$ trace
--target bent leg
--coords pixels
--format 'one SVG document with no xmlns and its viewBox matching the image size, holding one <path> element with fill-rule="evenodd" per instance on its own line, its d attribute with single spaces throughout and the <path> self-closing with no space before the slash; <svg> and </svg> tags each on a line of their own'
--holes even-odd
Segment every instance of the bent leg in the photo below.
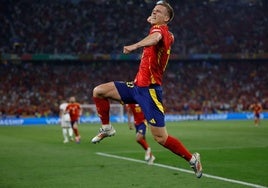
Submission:
<svg viewBox="0 0 268 188">
<path fill-rule="evenodd" d="M 116 87 L 115 86 L 114 82 L 109 82 L 107 83 L 101 84 L 97 86 L 93 89 L 93 98 L 103 98 L 110 99 L 118 101 L 122 100 L 121 99 L 121 98 L 118 92 Z"/>
<path fill-rule="evenodd" d="M 166 128 L 167 127 L 162 127 L 150 126 L 151 130 L 151 132 L 155 140 L 160 144 L 171 151 L 177 155 L 181 156 L 183 158 L 188 161 L 190 161 L 192 157 L 192 155 L 183 144 L 180 140 L 176 138 L 169 135 L 168 134 Z"/>
<path fill-rule="evenodd" d="M 77 122 L 74 122 L 72 127 L 73 129 L 73 131 L 76 137 L 80 136 L 79 135 L 78 126 Z"/>
<path fill-rule="evenodd" d="M 110 136 L 113 136 L 116 132 L 115 130 L 110 123 L 110 112 L 109 114 L 110 108 L 110 104 L 109 99 L 117 101 L 120 101 L 121 98 L 116 87 L 115 86 L 114 82 L 110 82 L 96 86 L 93 90 L 93 99 L 95 103 L 97 112 L 102 124 L 102 127 L 99 132 L 91 141 L 92 143 L 96 143 L 100 142 L 103 138 Z"/>
<path fill-rule="evenodd" d="M 146 150 L 150 147 L 149 146 L 145 138 L 142 134 L 138 132 L 136 135 L 136 142 L 141 145 L 144 150 Z"/>
<path fill-rule="evenodd" d="M 110 124 L 109 119 L 110 104 L 109 99 L 120 101 L 120 96 L 115 86 L 114 82 L 110 82 L 96 86 L 93 90 L 93 99 L 95 103 L 97 112 L 101 120 L 102 124 L 102 125 L 106 125 Z"/>
<path fill-rule="evenodd" d="M 136 136 L 136 140 L 139 145 L 145 150 L 145 156 L 144 158 L 146 162 L 147 160 L 148 164 L 152 164 L 155 159 L 155 158 L 152 153 L 151 150 L 150 146 L 149 145 L 146 140 L 145 135 L 144 135 L 141 133 L 137 132 Z"/>
</svg>

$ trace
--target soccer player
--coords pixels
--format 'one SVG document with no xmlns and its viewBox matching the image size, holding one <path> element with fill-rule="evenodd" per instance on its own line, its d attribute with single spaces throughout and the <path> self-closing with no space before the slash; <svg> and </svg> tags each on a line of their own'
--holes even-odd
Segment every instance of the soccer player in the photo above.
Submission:
<svg viewBox="0 0 268 188">
<path fill-rule="evenodd" d="M 145 161 L 149 162 L 147 163 L 149 164 L 153 164 L 155 157 L 152 153 L 148 143 L 147 142 L 145 137 L 146 133 L 147 123 L 143 113 L 139 104 L 126 104 L 126 110 L 128 117 L 128 124 L 130 129 L 134 129 L 132 127 L 132 118 L 133 116 L 136 133 L 136 140 L 138 144 L 142 146 L 142 147 L 145 151 Z"/>
<path fill-rule="evenodd" d="M 75 135 L 75 139 L 76 143 L 80 143 L 80 139 L 81 139 L 78 129 L 78 125 L 79 119 L 82 113 L 82 110 L 80 104 L 76 102 L 76 99 L 73 95 L 71 98 L 70 96 L 69 103 L 66 108 L 66 112 L 69 113 L 71 121 L 71 125 L 74 133 Z"/>
<path fill-rule="evenodd" d="M 64 137 L 63 143 L 68 143 L 70 138 L 71 142 L 73 139 L 73 130 L 71 126 L 70 117 L 71 116 L 67 113 L 65 113 L 66 108 L 68 105 L 69 104 L 65 101 L 62 101 L 59 107 L 59 112 L 60 122 L 62 129 L 63 139 Z"/>
<path fill-rule="evenodd" d="M 260 114 L 262 111 L 262 106 L 257 100 L 252 104 L 250 105 L 250 109 L 253 110 L 254 116 L 254 124 L 255 126 L 259 126 L 260 122 Z"/>
<path fill-rule="evenodd" d="M 143 51 L 140 62 L 139 69 L 133 82 L 124 82 L 114 81 L 98 85 L 93 90 L 93 97 L 102 125 L 98 133 L 91 141 L 92 143 L 96 143 L 109 136 L 113 136 L 116 132 L 109 120 L 109 113 L 110 105 L 109 100 L 114 100 L 125 104 L 138 103 L 141 107 L 147 121 L 149 123 L 151 132 L 154 138 L 159 144 L 168 149 L 175 154 L 181 157 L 187 161 L 193 169 L 197 178 L 202 177 L 202 167 L 199 153 L 191 153 L 183 144 L 180 140 L 168 134 L 165 124 L 165 119 L 164 108 L 162 102 L 162 80 L 169 58 L 174 38 L 173 34 L 169 31 L 168 24 L 173 18 L 174 14 L 173 8 L 166 1 L 158 1 L 147 19 L 151 26 L 148 36 L 136 43 L 122 47 L 125 55 L 143 47 Z"/>
</svg>

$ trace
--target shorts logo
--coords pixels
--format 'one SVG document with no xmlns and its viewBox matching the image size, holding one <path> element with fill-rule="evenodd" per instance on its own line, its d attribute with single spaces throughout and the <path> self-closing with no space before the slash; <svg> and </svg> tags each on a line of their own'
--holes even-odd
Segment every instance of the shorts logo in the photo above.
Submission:
<svg viewBox="0 0 268 188">
<path fill-rule="evenodd" d="M 149 121 L 151 124 L 155 124 L 156 122 L 154 118 Z"/>
</svg>

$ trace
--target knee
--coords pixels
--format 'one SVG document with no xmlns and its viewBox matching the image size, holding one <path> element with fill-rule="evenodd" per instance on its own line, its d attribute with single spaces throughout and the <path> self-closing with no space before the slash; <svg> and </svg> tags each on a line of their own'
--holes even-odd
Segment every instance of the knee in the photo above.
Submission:
<svg viewBox="0 0 268 188">
<path fill-rule="evenodd" d="M 96 86 L 93 90 L 93 97 L 97 97 L 102 98 L 111 97 L 113 94 L 116 88 L 115 89 L 114 82 L 109 82 L 107 83 Z"/>
<path fill-rule="evenodd" d="M 101 93 L 102 90 L 100 85 L 98 86 L 96 86 L 93 90 L 93 97 L 100 97 L 102 92 Z"/>
<path fill-rule="evenodd" d="M 165 127 L 155 127 L 151 126 L 151 132 L 155 141 L 158 143 L 162 145 L 164 145 L 168 137 L 168 135 L 167 131 Z"/>
<path fill-rule="evenodd" d="M 143 139 L 144 139 L 146 138 L 142 135 L 138 133 L 136 135 L 136 142 L 138 142 L 138 143 Z"/>
<path fill-rule="evenodd" d="M 165 136 L 161 136 L 163 135 L 159 136 L 154 136 L 154 140 L 161 145 L 164 145 L 166 141 L 167 137 L 166 139 Z"/>
</svg>

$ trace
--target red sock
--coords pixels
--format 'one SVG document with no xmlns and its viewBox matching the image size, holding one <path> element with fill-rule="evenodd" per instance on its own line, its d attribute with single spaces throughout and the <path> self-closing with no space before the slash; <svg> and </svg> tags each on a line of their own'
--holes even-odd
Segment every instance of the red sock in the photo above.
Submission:
<svg viewBox="0 0 268 188">
<path fill-rule="evenodd" d="M 108 99 L 102 98 L 93 97 L 93 99 L 95 103 L 97 111 L 103 125 L 105 125 L 109 124 L 109 118 L 110 104 Z"/>
<path fill-rule="evenodd" d="M 77 128 L 73 128 L 73 129 L 75 136 L 79 136 L 79 133 Z"/>
<path fill-rule="evenodd" d="M 139 139 L 141 140 L 137 141 L 144 149 L 145 150 L 147 150 L 149 146 L 148 145 L 148 144 L 145 139 Z"/>
<path fill-rule="evenodd" d="M 169 135 L 164 145 L 162 145 L 174 153 L 184 158 L 185 160 L 190 161 L 190 160 L 192 156 L 192 155 L 181 142 L 177 139 Z"/>
</svg>

